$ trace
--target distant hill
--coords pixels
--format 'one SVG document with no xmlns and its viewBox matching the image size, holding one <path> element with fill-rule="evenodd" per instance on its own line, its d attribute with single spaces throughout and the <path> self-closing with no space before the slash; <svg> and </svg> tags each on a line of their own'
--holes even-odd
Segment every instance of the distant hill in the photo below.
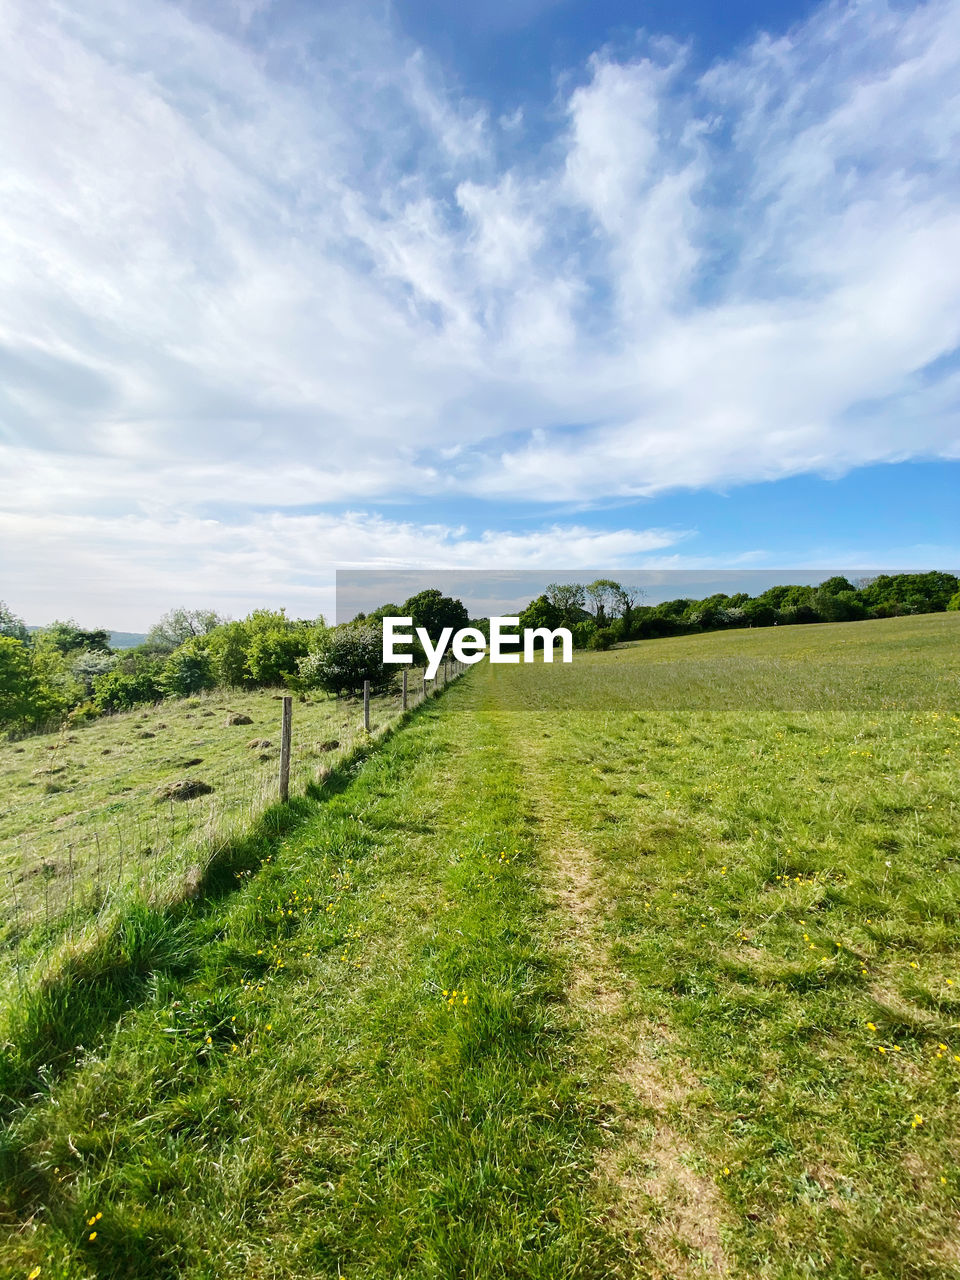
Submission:
<svg viewBox="0 0 960 1280">
<path fill-rule="evenodd" d="M 127 649 L 135 647 L 143 643 L 146 638 L 146 633 L 133 633 L 116 631 L 110 633 L 110 642 L 112 647 L 116 649 Z"/>
</svg>

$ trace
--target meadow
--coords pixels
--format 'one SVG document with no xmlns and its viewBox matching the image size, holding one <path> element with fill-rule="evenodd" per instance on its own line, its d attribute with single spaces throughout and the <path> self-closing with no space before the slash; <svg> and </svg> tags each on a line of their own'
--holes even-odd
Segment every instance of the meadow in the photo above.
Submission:
<svg viewBox="0 0 960 1280">
<path fill-rule="evenodd" d="M 237 842 L 277 800 L 282 692 L 219 690 L 68 726 L 56 733 L 38 734 L 0 743 L 0 993 L 67 936 L 103 922 L 134 894 L 155 900 L 177 893 L 219 851 Z M 316 695 L 295 700 L 290 775 L 294 795 L 345 762 L 366 739 L 360 701 Z M 371 700 L 371 733 L 375 737 L 400 714 L 399 693 L 392 691 Z M 181 799 L 184 783 L 198 792 Z"/>
<path fill-rule="evenodd" d="M 333 767 L 195 894 L 159 905 L 132 899 L 99 950 L 65 960 L 63 973 L 24 991 L 7 1026 L 0 1068 L 0 1275 L 52 1277 L 543 1277 L 955 1277 L 960 1275 L 960 898 L 956 760 L 960 749 L 960 616 L 934 616 L 655 640 L 576 658 L 572 666 L 478 667 L 370 750 Z"/>
</svg>

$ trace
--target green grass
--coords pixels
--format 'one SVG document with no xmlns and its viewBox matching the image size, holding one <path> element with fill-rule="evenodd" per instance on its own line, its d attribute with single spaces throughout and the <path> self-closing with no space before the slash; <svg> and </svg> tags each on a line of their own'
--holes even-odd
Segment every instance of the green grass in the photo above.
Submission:
<svg viewBox="0 0 960 1280">
<path fill-rule="evenodd" d="M 606 1276 L 617 1268 L 621 1248 L 594 1211 L 590 1189 L 591 1153 L 602 1135 L 598 1105 L 581 1080 L 562 1008 L 562 974 L 536 928 L 543 910 L 530 831 L 516 803 L 517 776 L 498 750 L 497 726 L 445 713 L 440 704 L 426 708 L 328 800 L 321 815 L 286 838 L 231 898 L 212 909 L 198 902 L 179 919 L 175 936 L 155 954 L 148 977 L 128 987 L 129 1004 L 115 1030 L 77 1051 L 65 1077 L 52 1081 L 32 1063 L 35 1092 L 14 1115 L 0 1156 L 8 1274 L 19 1275 L 40 1264 L 46 1276 L 306 1276 Z"/>
<path fill-rule="evenodd" d="M 213 853 L 241 840 L 277 796 L 281 691 L 230 691 L 161 703 L 61 731 L 0 743 L 0 943 L 3 953 L 0 980 L 11 982 L 11 970 L 43 958 L 69 933 L 109 918 L 134 894 L 158 899 L 174 894 L 187 877 L 197 878 Z M 359 701 L 317 697 L 295 702 L 290 788 L 295 795 L 346 760 L 366 738 Z M 182 778 L 200 779 L 212 790 L 182 803 L 162 798 L 160 787 Z M 400 704 L 393 694 L 372 699 L 371 728 L 374 736 L 396 717 Z M 231 712 L 249 718 L 249 724 L 228 724 Z"/>
<path fill-rule="evenodd" d="M 0 1275 L 76 1277 L 601 1277 L 675 1275 L 956 1277 L 960 1165 L 960 905 L 956 758 L 960 750 L 960 619 L 939 617 L 659 641 L 576 659 L 571 669 L 480 667 L 369 754 L 331 775 L 313 798 L 272 814 L 199 893 L 158 910 L 131 906 L 97 955 L 80 957 L 60 982 L 26 992 L 9 1027 L 0 1076 L 8 1124 L 0 1144 Z M 678 668 L 701 682 L 701 706 L 687 709 Z"/>
</svg>

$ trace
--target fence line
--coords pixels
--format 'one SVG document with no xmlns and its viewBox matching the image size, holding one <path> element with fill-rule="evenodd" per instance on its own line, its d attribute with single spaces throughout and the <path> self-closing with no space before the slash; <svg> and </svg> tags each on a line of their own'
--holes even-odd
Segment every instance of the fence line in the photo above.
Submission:
<svg viewBox="0 0 960 1280">
<path fill-rule="evenodd" d="M 170 798 L 167 804 L 128 815 L 124 822 L 118 812 L 106 823 L 81 835 L 73 830 L 55 857 L 32 850 L 21 834 L 15 837 L 16 861 L 0 877 L 7 899 L 0 913 L 0 986 L 11 979 L 21 987 L 25 974 L 71 936 L 92 927 L 98 932 L 118 904 L 138 895 L 155 902 L 188 879 L 198 881 L 216 853 L 241 836 L 272 803 L 288 800 L 292 786 L 302 792 L 309 783 L 321 781 L 370 734 L 381 732 L 432 697 L 438 696 L 451 680 L 465 673 L 466 665 L 457 662 L 434 681 L 409 682 L 404 668 L 398 690 L 384 699 L 372 699 L 368 687 L 352 732 L 345 702 L 338 697 L 335 721 L 340 737 L 311 745 L 305 732 L 298 737 L 292 697 L 282 695 L 279 780 L 270 770 L 238 766 L 218 775 L 216 789 L 185 806 Z M 190 806 L 205 803 L 202 814 Z M 130 768 L 117 776 L 131 776 Z"/>
</svg>

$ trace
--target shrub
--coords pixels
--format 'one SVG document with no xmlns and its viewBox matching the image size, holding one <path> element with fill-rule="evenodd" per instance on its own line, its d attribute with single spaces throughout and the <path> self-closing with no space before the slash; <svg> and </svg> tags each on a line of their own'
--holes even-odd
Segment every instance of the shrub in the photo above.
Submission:
<svg viewBox="0 0 960 1280">
<path fill-rule="evenodd" d="M 246 655 L 246 670 L 249 677 L 256 685 L 273 686 L 284 684 L 297 675 L 299 660 L 307 656 L 308 649 L 306 633 L 301 630 L 276 630 L 257 632 L 249 642 Z"/>
<path fill-rule="evenodd" d="M 591 640 L 597 629 L 595 621 L 591 618 L 568 624 L 570 629 L 574 647 L 582 649 L 588 648 Z"/>
<path fill-rule="evenodd" d="M 949 600 L 946 606 L 947 611 L 960 611 L 960 589 Z"/>
<path fill-rule="evenodd" d="M 92 692 L 94 679 L 107 674 L 116 664 L 116 655 L 102 650 L 83 650 L 72 655 L 70 662 L 72 673 L 82 687 L 84 697 L 89 698 Z"/>
<path fill-rule="evenodd" d="M 322 648 L 302 658 L 299 663 L 299 674 L 302 685 L 307 688 L 319 688 L 329 693 L 337 694 L 362 692 L 364 681 L 369 679 L 372 691 L 383 691 L 393 682 L 397 668 L 383 663 L 381 627 L 350 624 L 333 630 L 326 635 Z"/>
<path fill-rule="evenodd" d="M 161 681 L 163 669 L 159 663 L 140 662 L 128 670 L 117 668 L 94 680 L 94 704 L 101 713 L 126 710 L 140 704 L 160 701 L 164 695 Z"/>
<path fill-rule="evenodd" d="M 248 639 L 247 630 L 242 622 L 231 621 L 216 628 L 204 641 L 210 655 L 215 682 L 221 686 L 239 688 L 252 682 L 246 667 L 246 647 Z"/>
<path fill-rule="evenodd" d="M 587 649 L 603 651 L 608 650 L 615 642 L 616 638 L 615 633 L 612 627 L 601 627 L 595 629 L 587 644 Z"/>
<path fill-rule="evenodd" d="M 195 641 L 188 641 L 170 654 L 164 667 L 159 683 L 165 695 L 171 697 L 187 697 L 215 686 L 211 655 Z"/>
</svg>

